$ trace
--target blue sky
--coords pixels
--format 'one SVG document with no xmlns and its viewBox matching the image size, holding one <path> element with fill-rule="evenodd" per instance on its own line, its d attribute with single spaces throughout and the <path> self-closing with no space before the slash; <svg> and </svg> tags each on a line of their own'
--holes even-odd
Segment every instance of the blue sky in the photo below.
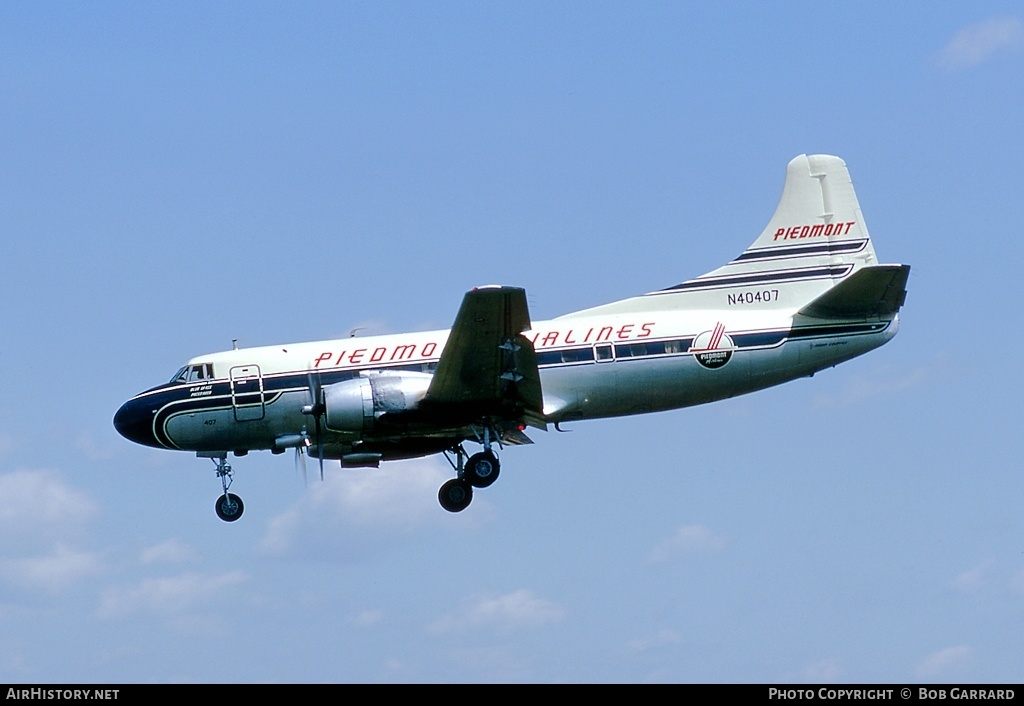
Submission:
<svg viewBox="0 0 1024 706">
<path fill-rule="evenodd" d="M 1024 11 L 1017 2 L 971 3 L 456 3 L 4 3 L 0 8 L 0 285 L 5 403 L 0 415 L 0 682 L 1015 682 L 1024 656 L 1024 480 L 1020 463 L 1021 375 L 1009 352 L 1021 341 L 1019 272 L 1024 56 Z M 112 413 L 131 394 L 165 380 L 192 355 L 248 345 L 447 327 L 466 288 L 496 282 L 525 286 L 535 320 L 670 285 L 717 267 L 743 250 L 771 217 L 790 158 L 821 151 L 847 160 L 881 261 L 913 265 L 900 335 L 881 350 L 806 380 L 710 406 L 642 417 L 577 424 L 504 454 L 502 478 L 459 516 L 439 509 L 435 490 L 450 471 L 442 458 L 396 463 L 374 471 L 337 471 L 306 485 L 290 457 L 253 454 L 234 463 L 246 517 L 229 526 L 213 515 L 219 484 L 208 459 L 132 446 L 111 428 Z"/>
</svg>

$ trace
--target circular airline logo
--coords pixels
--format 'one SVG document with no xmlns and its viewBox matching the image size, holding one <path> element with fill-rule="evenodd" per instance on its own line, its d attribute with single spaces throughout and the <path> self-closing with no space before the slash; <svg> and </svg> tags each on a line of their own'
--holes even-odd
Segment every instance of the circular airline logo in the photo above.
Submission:
<svg viewBox="0 0 1024 706">
<path fill-rule="evenodd" d="M 718 322 L 713 330 L 701 333 L 695 338 L 689 350 L 700 364 L 709 369 L 716 369 L 722 367 L 729 362 L 736 347 L 733 341 L 725 332 L 724 324 Z"/>
</svg>

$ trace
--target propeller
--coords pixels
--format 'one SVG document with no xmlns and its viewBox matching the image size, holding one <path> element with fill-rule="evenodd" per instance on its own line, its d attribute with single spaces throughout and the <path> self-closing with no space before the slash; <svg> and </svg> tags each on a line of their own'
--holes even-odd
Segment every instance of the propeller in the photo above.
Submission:
<svg viewBox="0 0 1024 706">
<path fill-rule="evenodd" d="M 323 390 L 320 381 L 319 373 L 308 371 L 308 380 L 311 403 L 303 408 L 303 413 L 312 416 L 314 421 L 314 442 L 317 447 L 321 480 L 323 480 L 323 441 L 321 423 L 325 408 Z"/>
<path fill-rule="evenodd" d="M 296 470 L 301 469 L 304 481 L 304 485 L 308 487 L 308 481 L 306 461 L 306 449 L 310 443 L 307 436 L 304 444 L 295 447 L 295 460 Z"/>
</svg>

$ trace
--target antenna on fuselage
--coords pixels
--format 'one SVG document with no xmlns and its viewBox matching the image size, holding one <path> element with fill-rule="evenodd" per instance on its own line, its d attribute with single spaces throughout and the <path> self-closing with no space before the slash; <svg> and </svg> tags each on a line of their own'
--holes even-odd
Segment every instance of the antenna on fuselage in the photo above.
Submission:
<svg viewBox="0 0 1024 706">
<path fill-rule="evenodd" d="M 352 338 L 356 337 L 356 333 L 361 330 L 365 330 L 365 327 L 359 327 L 352 329 L 350 332 L 349 337 Z"/>
<path fill-rule="evenodd" d="M 232 346 L 233 350 L 238 350 L 238 346 L 237 343 L 238 339 L 232 339 Z"/>
</svg>

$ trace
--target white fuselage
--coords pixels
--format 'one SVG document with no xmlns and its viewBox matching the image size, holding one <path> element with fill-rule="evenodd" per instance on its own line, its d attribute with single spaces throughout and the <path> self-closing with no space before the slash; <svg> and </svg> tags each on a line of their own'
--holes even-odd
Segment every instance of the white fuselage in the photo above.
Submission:
<svg viewBox="0 0 1024 706">
<path fill-rule="evenodd" d="M 646 413 L 708 403 L 806 376 L 882 345 L 896 333 L 896 319 L 794 328 L 792 312 L 740 311 L 646 311 L 637 314 L 574 316 L 538 322 L 525 335 L 536 347 L 546 421 L 552 423 Z M 376 374 L 400 375 L 425 389 L 450 332 L 440 331 L 353 338 L 225 351 L 191 359 L 183 378 L 135 396 L 133 403 L 147 407 L 152 420 L 150 445 L 213 454 L 275 448 L 309 422 L 302 408 L 310 402 L 310 375 L 317 375 L 324 387 L 340 380 Z M 328 429 L 327 457 L 341 457 L 356 444 L 391 439 L 397 444 L 385 458 L 437 452 L 433 446 L 404 448 L 395 433 Z M 461 434 L 453 429 L 427 429 L 422 437 L 456 438 Z M 200 370 L 191 381 L 188 370 Z"/>
</svg>

